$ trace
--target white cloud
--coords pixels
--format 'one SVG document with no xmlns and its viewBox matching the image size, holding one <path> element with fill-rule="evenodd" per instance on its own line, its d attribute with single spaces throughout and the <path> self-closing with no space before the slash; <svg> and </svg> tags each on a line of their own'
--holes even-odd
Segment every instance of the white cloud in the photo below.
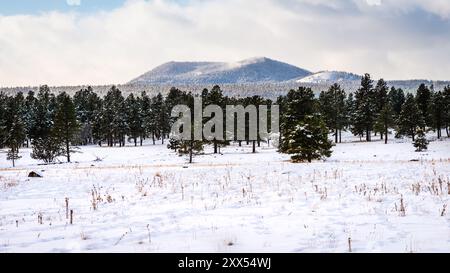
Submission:
<svg viewBox="0 0 450 273">
<path fill-rule="evenodd" d="M 55 85 L 124 83 L 161 63 L 173 60 L 214 60 L 233 61 L 255 56 L 265 56 L 288 62 L 310 70 L 335 69 L 359 73 L 370 72 L 376 77 L 384 77 L 390 79 L 425 78 L 450 80 L 450 22 L 446 18 L 446 1 L 425 1 L 387 0 L 381 0 L 379 5 L 372 6 L 365 0 L 338 0 L 334 1 L 290 0 L 273 1 L 265 0 L 215 0 L 209 1 L 193 0 L 187 5 L 178 5 L 172 1 L 157 0 L 153 1 L 130 0 L 122 7 L 111 11 L 86 14 L 53 12 L 37 15 L 0 16 L 0 86 L 48 84 Z"/>
<path fill-rule="evenodd" d="M 81 5 L 81 0 L 66 0 L 66 3 L 70 6 L 77 6 Z"/>
</svg>

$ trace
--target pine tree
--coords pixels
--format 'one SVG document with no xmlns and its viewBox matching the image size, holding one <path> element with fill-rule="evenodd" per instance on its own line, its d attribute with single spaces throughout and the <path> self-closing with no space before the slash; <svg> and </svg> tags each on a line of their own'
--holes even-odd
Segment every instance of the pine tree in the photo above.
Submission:
<svg viewBox="0 0 450 273">
<path fill-rule="evenodd" d="M 125 146 L 125 136 L 128 130 L 126 119 L 126 115 L 124 98 L 120 90 L 116 86 L 112 86 L 110 90 L 107 93 L 103 101 L 103 118 L 105 126 L 105 137 L 108 143 L 108 146 L 113 146 L 118 142 L 120 147 Z"/>
<path fill-rule="evenodd" d="M 134 142 L 134 145 L 137 146 L 137 140 L 140 135 L 141 137 L 141 131 L 142 127 L 140 115 L 140 106 L 137 99 L 134 96 L 132 92 L 127 98 L 125 101 L 126 117 L 126 122 L 128 126 L 128 136 L 132 138 Z"/>
<path fill-rule="evenodd" d="M 424 122 L 423 126 L 422 124 L 422 129 L 426 130 L 425 129 L 425 126 L 430 125 L 431 127 L 431 116 L 429 112 L 432 96 L 432 91 L 425 84 L 421 84 L 418 89 L 416 93 L 416 97 L 415 97 L 417 105 L 422 115 Z"/>
<path fill-rule="evenodd" d="M 0 92 L 0 148 L 3 148 L 5 144 L 6 134 L 7 130 L 6 129 L 6 123 L 7 103 L 7 97 L 4 93 Z"/>
<path fill-rule="evenodd" d="M 66 156 L 67 162 L 71 162 L 70 159 L 70 154 L 74 151 L 69 148 L 77 139 L 80 127 L 78 122 L 76 116 L 75 106 L 70 96 L 63 92 L 57 96 L 57 107 L 55 113 L 54 122 L 54 126 L 52 132 L 54 136 L 56 141 L 62 145 L 61 149 L 62 153 L 60 154 Z"/>
<path fill-rule="evenodd" d="M 151 110 L 151 100 L 144 90 L 141 94 L 140 116 L 140 117 L 142 121 L 142 132 L 141 139 L 146 137 L 152 135 L 153 127 L 152 129 L 153 123 L 153 122 Z M 154 137 L 153 139 L 153 144 L 155 144 Z"/>
<path fill-rule="evenodd" d="M 449 126 L 450 128 L 450 86 L 446 86 L 444 89 L 443 94 L 444 100 L 443 98 L 444 104 L 444 115 L 443 120 L 447 135 L 447 137 L 450 137 Z"/>
<path fill-rule="evenodd" d="M 47 164 L 52 163 L 59 156 L 65 154 L 61 144 L 60 139 L 52 135 L 45 138 L 38 138 L 33 141 L 33 151 L 31 155 L 33 159 L 43 160 Z"/>
<path fill-rule="evenodd" d="M 366 141 L 371 141 L 371 132 L 373 131 L 373 127 L 376 120 L 377 112 L 377 104 L 373 87 L 373 82 L 371 79 L 369 74 L 365 74 L 361 80 L 361 86 L 355 93 L 355 107 L 352 119 L 352 123 L 353 127 L 352 130 L 353 134 L 361 136 L 365 134 L 366 136 Z"/>
<path fill-rule="evenodd" d="M 53 135 L 53 124 L 56 106 L 57 106 L 56 99 L 54 95 L 50 93 L 50 89 L 46 84 L 40 87 L 37 97 L 35 112 L 33 116 L 32 129 L 31 127 L 30 133 L 33 149 L 31 157 L 35 159 L 42 160 L 46 163 L 52 163 L 62 152 L 60 140 Z"/>
<path fill-rule="evenodd" d="M 166 97 L 165 102 L 165 109 L 167 112 L 167 117 L 169 118 L 167 126 L 169 129 L 169 131 L 176 119 L 176 118 L 171 117 L 171 112 L 173 108 L 177 105 L 181 104 L 185 104 L 186 93 L 174 87 L 172 87 Z"/>
<path fill-rule="evenodd" d="M 394 114 L 391 106 L 390 103 L 386 103 L 379 113 L 375 126 L 376 130 L 380 132 L 380 133 L 385 135 L 384 136 L 385 144 L 387 144 L 388 140 L 388 129 L 392 126 L 394 125 L 394 120 L 393 116 Z"/>
<path fill-rule="evenodd" d="M 193 159 L 193 155 L 199 153 L 203 150 L 204 140 L 194 140 L 194 132 L 195 128 L 194 115 L 194 99 L 193 95 L 189 92 L 189 93 L 182 92 L 178 102 L 189 107 L 191 111 L 190 121 L 191 123 L 190 135 L 190 139 L 183 139 L 179 136 L 174 132 L 172 132 L 169 141 L 168 148 L 174 150 L 180 154 L 180 155 L 189 154 L 189 163 L 192 163 Z M 186 130 L 185 126 L 183 126 L 183 130 Z"/>
<path fill-rule="evenodd" d="M 355 110 L 355 104 L 354 100 L 353 93 L 349 93 L 346 100 L 345 99 L 344 110 L 344 121 L 345 119 L 344 127 L 353 132 L 352 121 L 353 114 Z"/>
<path fill-rule="evenodd" d="M 432 94 L 431 102 L 429 105 L 430 120 L 431 124 L 436 131 L 437 133 L 437 138 L 440 139 L 442 135 L 441 132 L 441 128 L 442 128 L 444 124 L 445 114 L 445 102 L 444 97 L 441 91 Z"/>
<path fill-rule="evenodd" d="M 375 99 L 376 103 L 376 109 L 378 113 L 380 112 L 388 101 L 388 88 L 387 83 L 383 80 L 385 79 L 379 79 L 374 90 Z"/>
<path fill-rule="evenodd" d="M 7 153 L 7 160 L 11 160 L 14 168 L 15 166 L 15 161 L 21 158 L 19 154 L 19 149 L 23 143 L 26 137 L 24 125 L 22 120 L 20 116 L 16 115 L 15 114 L 13 121 L 8 130 L 8 133 L 6 139 L 7 139 L 6 143 L 9 148 L 8 152 Z"/>
<path fill-rule="evenodd" d="M 405 101 L 405 95 L 402 89 L 396 89 L 395 87 L 391 87 L 391 89 L 388 95 L 388 99 L 391 104 L 392 108 L 392 109 L 394 112 L 394 116 L 397 117 L 400 115 L 401 109 Z"/>
<path fill-rule="evenodd" d="M 31 122 L 32 126 L 29 133 L 32 140 L 32 142 L 41 138 L 47 138 L 50 134 L 54 115 L 54 111 L 56 107 L 56 101 L 54 95 L 50 93 L 50 89 L 45 85 L 40 87 L 37 97 L 35 111 L 32 118 L 33 121 Z"/>
<path fill-rule="evenodd" d="M 7 160 L 11 160 L 14 168 L 15 166 L 15 161 L 20 158 L 19 153 L 19 149 L 23 144 L 26 137 L 25 128 L 22 117 L 23 115 L 23 96 L 19 92 L 15 97 L 11 97 L 7 99 L 7 104 L 5 118 L 4 126 L 6 133 L 4 142 L 9 149 L 7 153 Z"/>
<path fill-rule="evenodd" d="M 209 105 L 217 105 L 223 109 L 225 108 L 225 99 L 222 91 L 218 85 L 215 85 L 211 90 L 210 92 L 207 92 L 207 90 L 203 90 L 203 104 L 205 107 Z M 219 146 L 226 146 L 228 142 L 224 140 L 219 140 L 214 138 L 212 141 L 213 144 L 214 154 L 217 154 Z M 257 103 L 259 102 L 259 98 L 254 98 L 254 102 L 252 103 Z M 253 142 L 253 152 L 255 152 L 255 142 Z M 222 114 L 222 115 L 225 121 L 225 113 Z M 214 127 L 211 129 L 215 132 L 216 128 Z M 221 129 L 225 130 L 225 126 Z M 215 117 L 213 116 L 212 115 L 211 119 Z"/>
<path fill-rule="evenodd" d="M 427 149 L 429 142 L 426 138 L 424 131 L 422 129 L 418 129 L 417 132 L 417 137 L 414 142 L 413 145 L 416 149 L 416 152 L 421 152 Z"/>
<path fill-rule="evenodd" d="M 169 141 L 168 148 L 173 150 L 177 152 L 178 154 L 183 155 L 189 155 L 189 163 L 193 163 L 193 155 L 201 153 L 203 151 L 203 147 L 204 143 L 202 141 L 192 140 L 179 140 L 174 138 L 170 138 Z"/>
<path fill-rule="evenodd" d="M 164 144 L 164 140 L 165 128 L 164 124 L 165 122 L 164 100 L 163 96 L 159 93 L 159 94 L 151 99 L 151 115 L 150 130 L 152 135 L 153 141 L 154 143 L 154 138 L 161 139 L 162 144 Z"/>
<path fill-rule="evenodd" d="M 96 116 L 101 108 L 101 99 L 93 90 L 91 86 L 86 87 L 76 92 L 73 98 L 73 102 L 75 106 L 77 119 L 80 124 L 80 138 L 83 145 L 91 144 L 94 142 L 93 129 L 93 125 L 96 121 Z"/>
<path fill-rule="evenodd" d="M 346 95 L 344 90 L 338 84 L 334 84 L 326 91 L 321 92 L 319 99 L 319 106 L 320 112 L 328 128 L 333 129 L 335 138 L 335 143 L 340 142 L 340 134 L 346 124 L 346 109 L 345 105 Z"/>
<path fill-rule="evenodd" d="M 328 131 L 322 119 L 317 114 L 312 116 L 306 116 L 303 120 L 298 122 L 288 136 L 285 152 L 293 155 L 291 158 L 293 162 L 301 162 L 306 161 L 310 162 L 315 159 L 319 159 L 323 157 L 327 157 L 331 156 L 331 149 L 332 145 L 328 138 Z"/>
<path fill-rule="evenodd" d="M 385 79 L 379 79 L 374 90 L 374 96 L 376 107 L 376 112 L 377 120 L 382 110 L 388 102 L 388 88 L 387 83 L 383 80 Z M 376 133 L 380 133 L 380 138 L 383 139 L 385 131 L 382 128 L 381 132 L 376 125 L 376 121 L 374 127 L 374 132 Z"/>
<path fill-rule="evenodd" d="M 31 141 L 32 135 L 32 131 L 34 127 L 34 118 L 36 111 L 37 103 L 37 99 L 35 98 L 35 94 L 33 91 L 29 91 L 25 99 L 24 112 L 23 118 L 25 126 L 26 138 L 27 143 L 27 147 L 29 147 L 29 142 Z"/>
<path fill-rule="evenodd" d="M 282 116 L 280 119 L 281 124 L 280 125 L 281 132 L 279 148 L 280 152 L 287 152 L 292 131 L 297 127 L 298 122 L 303 121 L 307 115 L 308 116 L 313 115 L 316 110 L 316 104 L 313 91 L 310 88 L 300 87 L 296 90 L 290 90 L 286 96 L 281 99 L 282 111 Z"/>
<path fill-rule="evenodd" d="M 398 132 L 397 130 L 398 136 L 405 135 L 412 137 L 413 142 L 414 141 L 416 133 L 418 127 L 423 128 L 425 125 L 424 119 L 422 114 L 418 107 L 413 95 L 409 93 L 406 97 L 406 100 L 402 107 L 402 109 L 397 122 Z"/>
<path fill-rule="evenodd" d="M 107 123 L 106 124 L 106 119 L 104 115 L 105 113 L 103 100 L 101 98 L 99 101 L 98 108 L 93 111 L 92 130 L 92 137 L 94 141 L 95 142 L 100 146 L 102 146 L 102 142 L 106 140 L 110 140 L 107 138 L 108 134 L 107 131 L 109 127 Z"/>
</svg>

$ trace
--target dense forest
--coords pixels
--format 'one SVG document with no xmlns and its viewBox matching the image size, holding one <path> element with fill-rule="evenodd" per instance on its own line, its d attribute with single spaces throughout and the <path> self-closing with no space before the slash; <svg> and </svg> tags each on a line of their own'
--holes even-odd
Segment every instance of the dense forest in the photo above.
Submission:
<svg viewBox="0 0 450 273">
<path fill-rule="evenodd" d="M 7 148 L 7 158 L 12 161 L 13 167 L 19 158 L 19 148 L 32 147 L 32 158 L 51 163 L 63 156 L 70 162 L 72 153 L 76 150 L 76 146 L 87 145 L 113 146 L 142 145 L 145 139 L 150 139 L 154 145 L 157 141 L 182 154 L 189 154 L 191 163 L 193 155 L 202 151 L 205 144 L 211 144 L 214 148 L 214 153 L 220 153 L 220 148 L 230 144 L 230 141 L 216 140 L 190 141 L 182 141 L 171 138 L 170 131 L 175 118 L 171 117 L 171 110 L 175 105 L 182 104 L 193 107 L 194 96 L 202 96 L 203 106 L 214 104 L 226 109 L 225 105 L 268 105 L 277 104 L 280 108 L 280 134 L 271 136 L 272 140 L 276 141 L 280 152 L 291 154 L 294 162 L 310 161 L 331 155 L 332 143 L 327 135 L 332 134 L 335 143 L 341 143 L 342 131 L 349 131 L 367 141 L 371 141 L 373 137 L 378 137 L 387 143 L 391 133 L 395 131 L 394 137 L 411 137 L 419 151 L 425 149 L 427 142 L 424 132 L 435 131 L 437 138 L 442 138 L 442 130 L 449 137 L 450 111 L 450 85 L 435 91 L 433 86 L 421 84 L 414 95 L 399 88 L 391 87 L 382 79 L 374 82 L 368 73 L 362 77 L 359 88 L 354 92 L 347 92 L 336 83 L 316 96 L 311 88 L 302 86 L 297 89 L 291 89 L 286 95 L 280 96 L 274 101 L 257 95 L 249 97 L 226 97 L 219 86 L 214 86 L 211 90 L 205 89 L 196 94 L 172 87 L 166 96 L 159 94 L 150 97 L 144 90 L 140 93 L 130 93 L 126 98 L 116 86 L 112 86 L 104 96 L 100 96 L 92 87 L 83 88 L 72 96 L 64 92 L 55 95 L 46 84 L 40 87 L 38 92 L 30 91 L 26 94 L 19 92 L 14 95 L 0 94 L 0 148 Z M 264 141 L 269 143 L 270 139 L 259 139 L 251 141 L 253 153 Z M 235 141 L 242 145 L 241 141 Z"/>
</svg>

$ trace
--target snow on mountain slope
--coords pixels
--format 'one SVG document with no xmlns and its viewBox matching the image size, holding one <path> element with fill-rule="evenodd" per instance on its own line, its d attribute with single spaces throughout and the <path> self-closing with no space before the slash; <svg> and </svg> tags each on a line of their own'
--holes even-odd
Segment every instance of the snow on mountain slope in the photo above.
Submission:
<svg viewBox="0 0 450 273">
<path fill-rule="evenodd" d="M 296 79 L 296 82 L 301 83 L 322 83 L 333 82 L 354 81 L 359 81 L 361 78 L 361 76 L 351 73 L 340 71 L 321 71 L 308 76 L 303 78 Z"/>
<path fill-rule="evenodd" d="M 233 63 L 217 62 L 169 62 L 159 66 L 131 81 L 130 83 L 153 84 L 212 84 L 235 83 L 275 82 L 281 82 L 296 78 L 302 78 L 312 74 L 308 71 L 289 64 L 263 57 L 257 57 Z"/>
</svg>

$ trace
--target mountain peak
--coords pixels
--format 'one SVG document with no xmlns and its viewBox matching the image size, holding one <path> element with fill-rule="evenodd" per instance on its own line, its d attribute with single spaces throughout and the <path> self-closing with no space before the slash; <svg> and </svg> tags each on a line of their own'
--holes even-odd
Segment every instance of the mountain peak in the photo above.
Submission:
<svg viewBox="0 0 450 273">
<path fill-rule="evenodd" d="M 131 81 L 130 83 L 155 84 L 214 84 L 237 83 L 274 82 L 280 82 L 311 75 L 312 73 L 304 69 L 265 57 L 254 57 L 236 62 L 182 62 L 172 61 L 161 65 Z"/>
<path fill-rule="evenodd" d="M 310 75 L 306 77 L 300 78 L 295 79 L 296 82 L 301 83 L 329 83 L 333 82 L 354 81 L 359 81 L 361 78 L 361 76 L 355 74 L 342 71 L 321 71 Z"/>
</svg>

